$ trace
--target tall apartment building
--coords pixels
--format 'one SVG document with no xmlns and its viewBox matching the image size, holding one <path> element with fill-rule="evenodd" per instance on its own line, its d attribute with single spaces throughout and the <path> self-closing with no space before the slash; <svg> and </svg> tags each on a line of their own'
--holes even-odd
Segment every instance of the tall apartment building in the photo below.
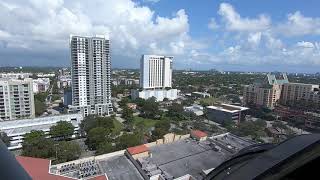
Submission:
<svg viewBox="0 0 320 180">
<path fill-rule="evenodd" d="M 282 86 L 284 83 L 288 83 L 288 79 L 286 75 L 284 74 L 283 74 L 277 78 L 276 75 L 268 74 L 266 78 L 261 82 L 256 82 L 250 85 L 245 86 L 244 89 L 243 98 L 245 106 L 246 105 L 253 104 L 273 109 L 279 101 L 281 97 L 281 92 Z"/>
<path fill-rule="evenodd" d="M 103 36 L 88 37 L 78 36 L 71 36 L 70 39 L 71 59 L 72 89 L 72 106 L 69 107 L 69 111 L 80 111 L 86 116 L 90 114 L 105 115 L 109 115 L 113 111 L 112 107 L 111 98 L 111 79 L 110 40 Z"/>
<path fill-rule="evenodd" d="M 132 90 L 131 95 L 133 99 L 137 98 L 148 99 L 152 97 L 155 97 L 157 101 L 162 101 L 166 98 L 170 100 L 177 99 L 177 95 L 178 93 L 177 89 L 172 89 L 172 63 L 173 57 L 169 56 L 149 55 L 142 55 L 140 62 L 140 88 L 143 90 Z"/>
<path fill-rule="evenodd" d="M 152 55 L 142 55 L 140 63 L 140 87 L 144 89 L 152 89 L 171 88 L 172 86 L 172 61 L 173 57 L 164 56 Z"/>
<path fill-rule="evenodd" d="M 34 101 L 33 90 L 32 79 L 27 78 L 23 80 L 11 79 L 5 78 L 1 78 L 0 81 L 0 121 L 5 120 L 11 120 L 25 118 L 33 118 L 35 115 Z"/>
<path fill-rule="evenodd" d="M 320 104 L 320 94 L 319 89 L 320 91 L 319 85 L 310 84 L 296 83 L 286 83 L 284 84 L 283 84 L 281 96 L 281 101 L 280 99 L 281 104 L 291 104 L 296 102 L 297 101 L 305 101 L 309 102 L 316 103 Z"/>
</svg>

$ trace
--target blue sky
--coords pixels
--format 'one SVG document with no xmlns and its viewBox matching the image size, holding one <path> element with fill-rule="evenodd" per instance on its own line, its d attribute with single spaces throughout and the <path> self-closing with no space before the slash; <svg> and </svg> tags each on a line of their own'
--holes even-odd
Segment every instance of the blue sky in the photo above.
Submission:
<svg viewBox="0 0 320 180">
<path fill-rule="evenodd" d="M 212 0 L 71 0 L 18 0 L 6 1 L 0 0 L 0 66 L 22 66 L 26 65 L 49 66 L 68 66 L 70 62 L 69 58 L 68 39 L 70 34 L 88 35 L 97 34 L 109 34 L 112 44 L 112 66 L 119 68 L 138 68 L 138 62 L 141 54 L 161 54 L 174 56 L 174 68 L 179 69 L 213 69 L 243 71 L 277 71 L 300 72 L 318 72 L 320 67 L 320 1 L 314 0 L 303 1 L 299 0 L 228 0 L 224 1 Z"/>
</svg>

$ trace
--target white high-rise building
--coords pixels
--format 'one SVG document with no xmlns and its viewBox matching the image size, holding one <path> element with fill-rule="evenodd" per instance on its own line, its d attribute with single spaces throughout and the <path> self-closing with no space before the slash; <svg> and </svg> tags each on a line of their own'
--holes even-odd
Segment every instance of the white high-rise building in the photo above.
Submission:
<svg viewBox="0 0 320 180">
<path fill-rule="evenodd" d="M 164 56 L 152 55 L 144 55 L 141 57 L 140 66 L 140 72 L 141 70 L 140 79 L 140 87 L 144 89 L 152 89 L 171 88 L 172 86 L 172 61 L 173 57 Z"/>
<path fill-rule="evenodd" d="M 33 79 L 27 78 L 23 80 L 3 78 L 0 78 L 0 121 L 5 120 L 12 120 L 24 118 L 33 118 L 35 115 L 34 98 L 33 93 L 33 89 L 32 80 Z"/>
<path fill-rule="evenodd" d="M 178 93 L 177 89 L 172 89 L 172 63 L 173 57 L 169 56 L 149 55 L 142 55 L 140 62 L 140 86 L 142 89 L 141 91 L 137 90 L 132 90 L 131 95 L 133 99 L 138 98 L 149 99 L 147 98 L 155 97 L 157 101 L 162 101 L 166 98 L 170 100 L 177 99 L 177 95 Z"/>
<path fill-rule="evenodd" d="M 87 37 L 79 36 L 70 36 L 71 59 L 72 89 L 72 106 L 69 107 L 69 111 L 80 111 L 86 116 L 90 114 L 108 115 L 112 112 L 111 93 L 111 77 L 110 43 L 109 39 L 104 36 Z"/>
</svg>

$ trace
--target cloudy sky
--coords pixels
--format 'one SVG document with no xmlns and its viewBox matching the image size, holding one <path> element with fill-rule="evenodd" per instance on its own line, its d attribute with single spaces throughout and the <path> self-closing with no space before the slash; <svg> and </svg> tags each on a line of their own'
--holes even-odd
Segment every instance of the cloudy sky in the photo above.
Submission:
<svg viewBox="0 0 320 180">
<path fill-rule="evenodd" d="M 23 66 L 27 65 L 44 66 L 69 66 L 69 34 L 84 35 L 109 34 L 112 45 L 112 66 L 119 68 L 138 68 L 138 60 L 142 54 L 158 54 L 174 56 L 174 68 L 179 69 L 211 69 L 252 71 L 320 72 L 320 0 L 303 0 L 227 0 L 223 1 L 217 0 L 64 0 L 0 0 L 0 66 Z"/>
</svg>

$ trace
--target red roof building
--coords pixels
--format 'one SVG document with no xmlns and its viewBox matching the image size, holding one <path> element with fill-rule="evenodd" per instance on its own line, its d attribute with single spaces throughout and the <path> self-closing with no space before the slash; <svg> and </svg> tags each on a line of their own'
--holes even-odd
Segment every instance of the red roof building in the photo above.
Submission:
<svg viewBox="0 0 320 180">
<path fill-rule="evenodd" d="M 191 136 L 193 137 L 200 138 L 198 139 L 202 138 L 207 137 L 207 133 L 204 132 L 199 130 L 192 130 L 191 132 Z"/>
<path fill-rule="evenodd" d="M 28 157 L 21 156 L 17 156 L 16 159 L 27 172 L 33 180 L 71 180 L 71 178 L 68 178 L 60 176 L 49 174 L 50 160 L 38 158 Z"/>
<path fill-rule="evenodd" d="M 127 148 L 127 151 L 132 155 L 139 154 L 144 152 L 148 152 L 149 150 L 147 146 L 143 145 L 138 145 L 140 146 L 131 147 Z"/>
<path fill-rule="evenodd" d="M 21 156 L 17 156 L 16 158 L 17 160 L 26 171 L 33 180 L 73 180 L 72 178 L 51 174 L 49 173 L 49 169 L 51 164 L 50 160 L 46 159 L 29 157 Z M 91 180 L 108 180 L 108 178 L 104 175 L 99 175 L 101 176 L 92 177 Z"/>
</svg>

